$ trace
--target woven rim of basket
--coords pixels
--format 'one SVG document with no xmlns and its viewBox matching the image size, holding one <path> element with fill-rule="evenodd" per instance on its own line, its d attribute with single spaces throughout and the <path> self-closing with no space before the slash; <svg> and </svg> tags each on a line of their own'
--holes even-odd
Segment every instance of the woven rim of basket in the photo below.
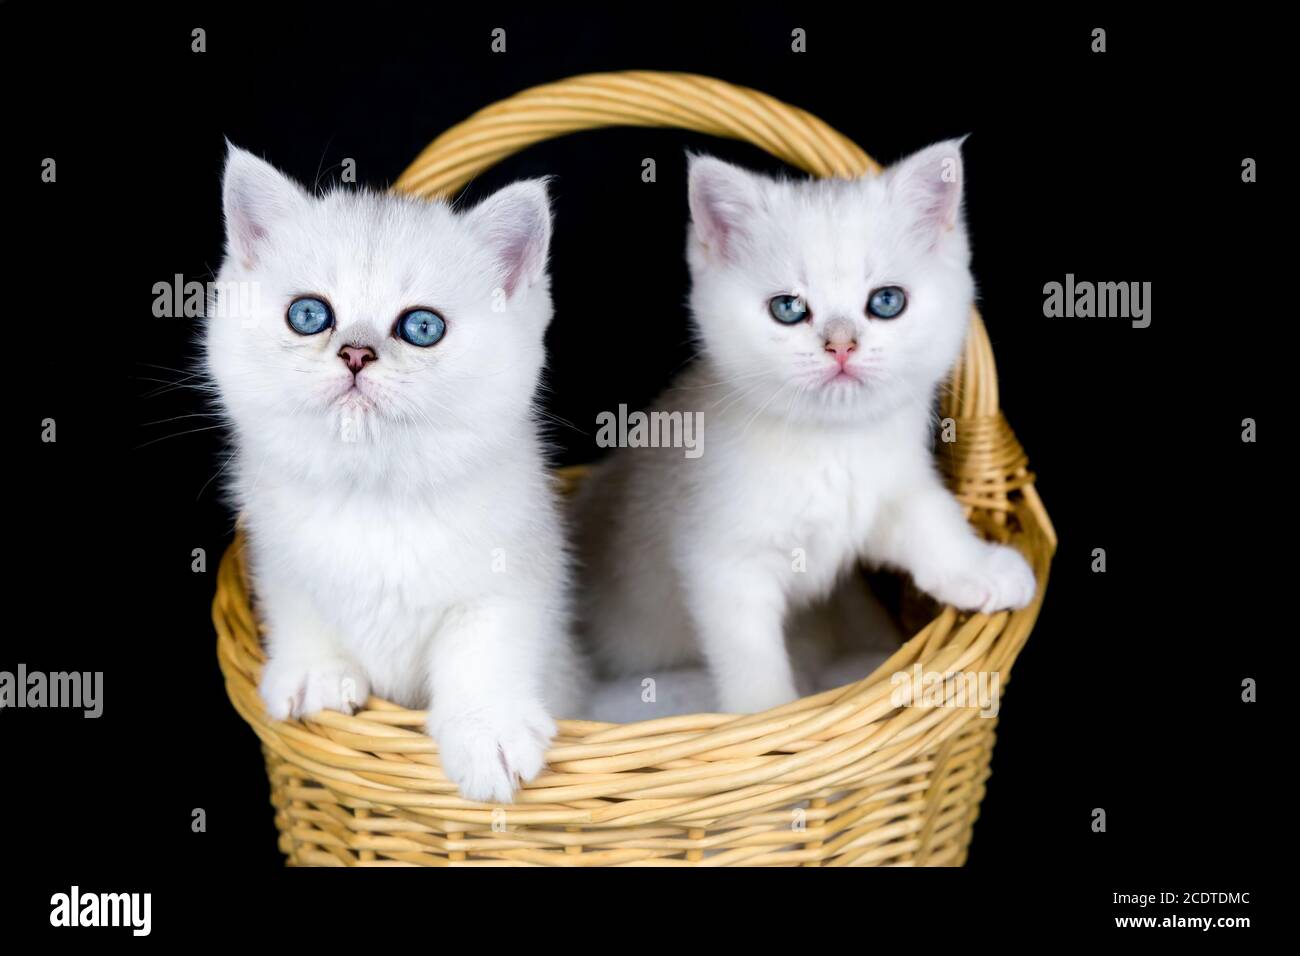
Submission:
<svg viewBox="0 0 1300 956">
<path fill-rule="evenodd" d="M 543 774 L 519 792 L 507 815 L 511 825 L 629 827 L 659 824 L 697 828 L 725 825 L 728 818 L 844 790 L 868 775 L 882 787 L 873 799 L 888 800 L 891 779 L 905 792 L 909 780 L 934 768 L 933 753 L 980 713 L 972 707 L 892 704 L 890 676 L 919 664 L 927 674 L 998 672 L 1004 682 L 1037 617 L 1056 540 L 1019 444 L 1000 412 L 992 350 L 979 313 L 974 313 L 966 347 L 943 398 L 944 415 L 956 419 L 957 440 L 939 460 L 974 525 L 1021 548 L 1035 569 L 1039 593 L 1030 608 L 990 615 L 959 613 L 948 606 L 873 673 L 860 681 L 754 715 L 690 714 L 621 725 L 562 719 Z M 426 197 L 451 196 L 478 173 L 525 147 L 569 132 L 618 125 L 675 127 L 747 141 L 814 175 L 848 177 L 879 171 L 879 166 L 856 145 L 812 115 L 761 93 L 711 78 L 678 73 L 626 72 L 579 76 L 526 90 L 480 111 L 434 140 L 400 177 L 394 189 Z M 221 562 L 213 608 L 219 659 L 231 701 L 270 751 L 357 807 L 376 805 L 419 820 L 491 824 L 499 808 L 462 799 L 440 769 L 435 742 L 423 732 L 426 715 L 373 697 L 353 717 L 330 711 L 289 723 L 268 719 L 256 690 L 264 657 L 245 572 L 242 536 L 237 536 Z"/>
</svg>

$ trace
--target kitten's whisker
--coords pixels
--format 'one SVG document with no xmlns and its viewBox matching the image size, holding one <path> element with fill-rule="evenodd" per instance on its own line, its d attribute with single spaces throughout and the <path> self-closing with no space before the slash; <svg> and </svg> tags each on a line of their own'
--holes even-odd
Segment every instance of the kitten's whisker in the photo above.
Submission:
<svg viewBox="0 0 1300 956">
<path fill-rule="evenodd" d="M 232 451 L 226 458 L 219 468 L 201 487 L 195 498 L 196 501 L 200 500 L 206 488 L 224 472 L 236 455 L 237 451 Z"/>
<path fill-rule="evenodd" d="M 137 365 L 143 368 L 150 368 L 169 372 L 173 372 L 182 375 L 185 379 L 192 378 L 202 373 L 201 371 L 189 370 L 182 368 L 177 368 L 151 363 L 138 362 Z"/>
<path fill-rule="evenodd" d="M 705 389 L 733 383 L 768 374 L 767 370 L 758 370 L 715 382 L 710 382 L 697 385 L 686 385 L 674 386 L 674 390 L 694 390 Z"/>
<path fill-rule="evenodd" d="M 728 398 L 732 399 L 723 407 L 717 410 L 717 414 L 722 417 L 729 409 L 759 388 L 762 384 L 762 379 L 747 388 L 737 389 L 727 393 L 723 398 L 711 404 L 709 407 L 713 408 Z"/>
<path fill-rule="evenodd" d="M 590 433 L 583 430 L 570 421 L 541 409 L 536 409 L 535 414 L 541 419 L 571 430 L 579 433 L 588 437 Z"/>
<path fill-rule="evenodd" d="M 220 413 L 212 412 L 196 412 L 186 414 L 178 415 L 155 421 L 139 423 L 138 427 L 145 427 L 162 424 L 178 420 L 203 417 L 225 419 Z"/>
<path fill-rule="evenodd" d="M 792 383 L 788 380 L 781 383 L 768 399 L 753 413 L 747 421 L 740 434 L 742 438 L 747 433 L 748 429 L 766 409 L 776 397 L 783 390 Z"/>
<path fill-rule="evenodd" d="M 782 432 L 781 447 L 784 452 L 789 435 L 789 430 L 791 422 L 791 414 L 796 403 L 811 384 L 805 381 L 800 381 L 796 390 L 793 394 L 790 401 L 787 405 L 784 415 L 784 426 Z"/>
<path fill-rule="evenodd" d="M 226 427 L 225 423 L 223 422 L 218 424 L 184 431 L 177 433 L 160 437 L 137 446 L 132 450 L 138 450 L 168 439 L 180 437 L 197 433 L 209 431 Z"/>
</svg>

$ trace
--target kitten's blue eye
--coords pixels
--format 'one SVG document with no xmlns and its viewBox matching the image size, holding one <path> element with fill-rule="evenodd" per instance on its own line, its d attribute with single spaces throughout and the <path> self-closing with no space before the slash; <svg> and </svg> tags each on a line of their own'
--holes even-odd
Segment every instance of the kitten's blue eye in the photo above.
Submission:
<svg viewBox="0 0 1300 956">
<path fill-rule="evenodd" d="M 882 319 L 892 319 L 901 314 L 906 305 L 906 294 L 902 288 L 895 286 L 887 286 L 873 291 L 869 298 L 867 310 L 870 315 Z"/>
<path fill-rule="evenodd" d="M 769 310 L 773 318 L 783 324 L 794 324 L 807 319 L 809 310 L 806 303 L 801 297 L 790 295 L 779 295 L 772 298 L 769 302 Z"/>
<path fill-rule="evenodd" d="M 427 309 L 412 309 L 399 317 L 395 330 L 399 337 L 410 344 L 422 348 L 432 346 L 442 339 L 446 330 L 446 322 L 436 313 Z"/>
<path fill-rule="evenodd" d="M 320 299 L 309 297 L 303 297 L 294 300 L 290 305 L 287 312 L 287 322 L 297 333 L 304 335 L 315 335 L 333 326 L 333 316 L 329 305 Z"/>
</svg>

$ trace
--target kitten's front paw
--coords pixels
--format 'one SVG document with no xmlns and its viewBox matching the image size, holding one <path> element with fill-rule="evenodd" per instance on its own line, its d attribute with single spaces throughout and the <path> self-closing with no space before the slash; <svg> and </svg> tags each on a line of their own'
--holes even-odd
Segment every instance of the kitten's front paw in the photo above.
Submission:
<svg viewBox="0 0 1300 956">
<path fill-rule="evenodd" d="M 342 658 L 327 657 L 309 661 L 271 658 L 264 667 L 258 691 L 271 718 L 282 720 L 301 717 L 329 709 L 351 715 L 369 697 L 369 682 L 361 670 Z"/>
<path fill-rule="evenodd" d="M 532 780 L 543 769 L 545 752 L 556 732 L 556 724 L 539 704 L 528 702 L 498 706 L 430 721 L 429 732 L 438 743 L 443 771 L 466 799 L 482 802 L 509 803 L 518 785 Z"/>
<path fill-rule="evenodd" d="M 1032 570 L 1022 555 L 1013 548 L 1001 545 L 987 544 L 980 551 L 976 560 L 965 567 L 939 576 L 934 582 L 917 583 L 938 600 L 964 610 L 972 610 L 988 613 L 1004 609 L 1021 609 L 1032 601 L 1036 588 L 1036 581 Z"/>
</svg>

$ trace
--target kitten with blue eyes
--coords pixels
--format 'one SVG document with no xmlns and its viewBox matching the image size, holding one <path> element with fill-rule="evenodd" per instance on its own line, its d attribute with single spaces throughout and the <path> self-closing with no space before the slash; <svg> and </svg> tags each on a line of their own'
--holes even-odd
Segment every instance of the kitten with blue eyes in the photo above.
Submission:
<svg viewBox="0 0 1300 956">
<path fill-rule="evenodd" d="M 224 178 L 227 254 L 216 286 L 255 291 L 218 304 L 206 328 L 205 362 L 232 430 L 231 491 L 246 530 L 250 570 L 269 650 L 259 689 L 270 716 L 288 720 L 328 709 L 350 713 L 372 693 L 428 713 L 446 776 L 472 801 L 509 801 L 517 784 L 539 774 L 558 717 L 574 713 L 582 676 L 569 636 L 569 571 L 562 526 L 534 415 L 534 399 L 544 359 L 543 335 L 552 315 L 546 261 L 552 225 L 544 182 L 516 182 L 461 213 L 443 203 L 369 192 L 337 191 L 316 198 L 250 153 L 231 147 Z"/>
<path fill-rule="evenodd" d="M 693 458 L 672 447 L 624 448 L 594 471 L 577 503 L 583 629 L 606 672 L 643 674 L 704 659 L 715 681 L 719 705 L 726 712 L 755 712 L 799 696 L 784 633 L 789 620 L 820 603 L 860 561 L 909 572 L 918 586 L 942 602 L 983 611 L 1024 607 L 1035 596 L 1035 575 L 1018 551 L 979 539 L 937 474 L 931 452 L 935 392 L 957 359 L 968 328 L 974 292 L 961 207 L 963 175 L 959 140 L 926 148 L 878 175 L 854 180 L 776 181 L 707 157 L 692 157 L 689 171 L 691 306 L 702 355 L 656 404 L 655 410 L 703 413 L 704 453 Z"/>
</svg>

